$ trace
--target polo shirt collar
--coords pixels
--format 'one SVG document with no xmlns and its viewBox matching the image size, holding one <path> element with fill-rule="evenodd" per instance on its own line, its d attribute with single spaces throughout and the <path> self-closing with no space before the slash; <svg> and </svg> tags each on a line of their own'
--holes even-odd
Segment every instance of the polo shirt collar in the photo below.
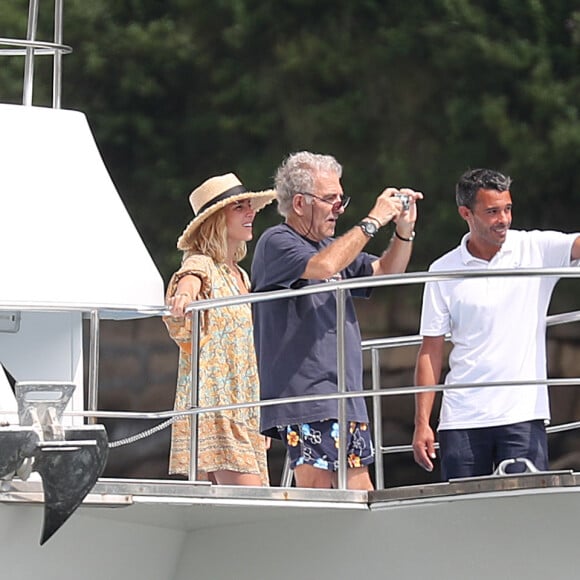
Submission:
<svg viewBox="0 0 580 580">
<path fill-rule="evenodd" d="M 462 263 L 466 265 L 472 263 L 480 263 L 485 261 L 472 255 L 468 250 L 467 246 L 467 242 L 469 239 L 470 233 L 468 232 L 461 238 L 460 251 Z M 506 239 L 498 252 L 491 261 L 496 261 L 512 253 L 513 254 L 515 241 L 512 235 L 512 231 L 511 229 L 507 231 Z"/>
</svg>

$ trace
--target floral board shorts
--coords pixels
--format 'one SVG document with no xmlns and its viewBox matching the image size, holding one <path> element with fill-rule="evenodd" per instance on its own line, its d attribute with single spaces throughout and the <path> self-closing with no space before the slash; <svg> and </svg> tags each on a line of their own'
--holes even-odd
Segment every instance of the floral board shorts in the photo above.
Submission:
<svg viewBox="0 0 580 580">
<path fill-rule="evenodd" d="M 339 423 L 334 418 L 322 421 L 277 427 L 279 435 L 286 445 L 290 459 L 292 469 L 302 465 L 311 465 L 317 468 L 333 471 L 338 471 L 339 433 Z M 349 422 L 348 433 L 347 461 L 349 467 L 360 467 L 374 463 L 374 450 L 368 424 L 366 423 Z"/>
</svg>

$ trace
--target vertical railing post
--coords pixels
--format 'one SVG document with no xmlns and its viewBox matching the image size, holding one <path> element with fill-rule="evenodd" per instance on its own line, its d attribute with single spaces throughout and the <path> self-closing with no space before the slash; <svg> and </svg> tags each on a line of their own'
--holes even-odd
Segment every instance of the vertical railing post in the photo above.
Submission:
<svg viewBox="0 0 580 580">
<path fill-rule="evenodd" d="M 191 313 L 191 370 L 190 381 L 191 385 L 188 402 L 189 408 L 197 408 L 199 399 L 199 351 L 200 319 L 200 310 L 194 309 Z M 198 415 L 195 413 L 188 416 L 190 425 L 190 461 L 189 478 L 192 482 L 197 480 L 198 450 L 197 434 L 198 426 Z"/>
<path fill-rule="evenodd" d="M 290 466 L 291 462 L 288 452 L 286 452 L 280 482 L 280 487 L 291 487 L 293 479 L 293 471 Z"/>
<path fill-rule="evenodd" d="M 26 48 L 23 90 L 23 105 L 31 106 L 33 101 L 33 85 L 35 48 L 31 46 Z M 27 41 L 33 41 L 36 39 L 36 35 L 38 19 L 38 0 L 30 0 L 29 5 L 29 9 L 27 31 Z"/>
<path fill-rule="evenodd" d="M 336 318 L 337 332 L 337 389 L 339 394 L 346 393 L 345 336 L 345 324 L 346 320 L 345 307 L 345 299 L 346 291 L 342 288 L 338 288 L 336 292 L 336 304 L 337 314 Z M 348 429 L 346 418 L 346 406 L 347 402 L 346 398 L 342 397 L 338 401 L 339 441 L 338 468 L 338 489 L 347 489 L 347 451 Z"/>
<path fill-rule="evenodd" d="M 96 411 L 98 407 L 98 379 L 99 357 L 100 323 L 99 314 L 97 310 L 90 310 L 90 332 L 89 355 L 88 382 L 87 399 L 87 409 L 90 411 Z M 96 424 L 96 417 L 88 417 L 88 424 Z"/>
<path fill-rule="evenodd" d="M 384 483 L 383 459 L 382 438 L 382 399 L 380 395 L 376 395 L 372 397 L 373 409 L 373 430 L 375 446 L 375 483 L 376 489 L 384 489 Z M 380 373 L 379 350 L 376 348 L 371 348 L 371 365 L 372 387 L 373 391 L 380 390 Z"/>
<path fill-rule="evenodd" d="M 62 68 L 62 54 L 60 50 L 55 49 L 53 64 L 53 99 L 52 97 L 53 108 L 60 109 L 61 107 L 61 90 Z M 54 43 L 58 45 L 62 45 L 63 35 L 63 0 L 55 0 L 54 29 Z"/>
</svg>

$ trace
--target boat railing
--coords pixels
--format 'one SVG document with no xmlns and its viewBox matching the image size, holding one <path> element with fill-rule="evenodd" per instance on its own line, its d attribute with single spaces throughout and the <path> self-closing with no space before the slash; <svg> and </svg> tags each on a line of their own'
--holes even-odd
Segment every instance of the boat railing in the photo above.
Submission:
<svg viewBox="0 0 580 580">
<path fill-rule="evenodd" d="M 72 53 L 72 48 L 62 43 L 63 37 L 63 0 L 54 0 L 54 28 L 52 41 L 37 40 L 38 24 L 39 0 L 29 0 L 29 7 L 26 39 L 18 38 L 0 38 L 0 46 L 9 47 L 0 49 L 0 56 L 25 56 L 22 101 L 23 105 L 31 106 L 33 102 L 33 93 L 35 58 L 38 55 L 49 55 L 53 57 L 53 79 L 52 108 L 61 108 L 62 64 L 62 55 Z"/>
<path fill-rule="evenodd" d="M 406 336 L 372 339 L 362 340 L 361 347 L 363 352 L 370 352 L 371 360 L 371 383 L 373 391 L 380 391 L 381 377 L 380 352 L 385 349 L 409 346 L 419 346 L 423 340 L 420 334 Z M 372 396 L 373 436 L 376 446 L 375 469 L 375 482 L 378 489 L 384 488 L 384 467 L 383 456 L 388 454 L 409 453 L 413 451 L 412 444 L 394 445 L 386 446 L 382 444 L 383 438 L 383 426 L 380 408 L 381 398 L 376 396 Z M 546 326 L 553 326 L 580 321 L 580 311 L 567 312 L 546 317 Z M 580 420 L 559 425 L 551 425 L 546 428 L 548 433 L 557 433 L 580 428 Z M 549 379 L 545 381 L 535 381 L 539 384 L 557 385 L 570 384 L 568 378 L 564 381 Z M 499 386 L 526 384 L 531 384 L 531 381 L 502 381 Z M 437 450 L 440 446 L 436 441 L 434 446 Z M 446 341 L 450 341 L 450 336 L 446 334 Z M 576 384 L 577 379 L 572 379 L 572 384 Z M 494 383 L 484 383 L 491 387 Z M 289 478 L 286 472 L 283 477 Z M 285 472 L 289 468 L 285 465 Z"/>
<path fill-rule="evenodd" d="M 376 442 L 380 449 L 376 466 L 377 487 L 384 487 L 383 477 L 382 460 L 384 449 L 382 445 L 382 432 L 377 425 L 382 425 L 381 414 L 379 402 L 381 397 L 402 394 L 413 394 L 424 391 L 441 391 L 454 388 L 468 388 L 473 385 L 434 385 L 427 387 L 410 387 L 381 389 L 379 384 L 374 384 L 371 390 L 366 389 L 361 393 L 348 392 L 345 383 L 345 341 L 344 332 L 346 297 L 348 292 L 353 289 L 420 284 L 431 281 L 439 281 L 463 278 L 554 276 L 560 278 L 575 278 L 580 276 L 580 268 L 536 268 L 483 270 L 406 273 L 335 281 L 305 287 L 298 290 L 278 290 L 256 294 L 194 302 L 186 310 L 192 314 L 192 354 L 197 352 L 200 336 L 200 316 L 202 311 L 216 307 L 246 303 L 254 304 L 267 301 L 285 299 L 323 292 L 334 292 L 336 296 L 337 328 L 337 384 L 339 440 L 347 441 L 346 399 L 361 396 L 373 396 L 373 414 Z M 197 457 L 195 435 L 198 415 L 192 415 L 191 465 L 190 478 L 195 479 Z M 339 453 L 338 472 L 338 487 L 346 490 L 347 466 L 346 452 Z M 192 385 L 197 385 L 197 357 L 192 355 L 191 375 Z M 508 382 L 502 381 L 501 385 L 533 384 L 534 380 Z M 559 380 L 557 384 L 579 384 L 580 378 L 570 380 Z M 191 407 L 197 406 L 197 388 L 193 387 Z M 536 384 L 555 384 L 555 382 L 540 380 Z M 375 368 L 373 378 L 377 381 L 379 369 Z M 274 404 L 282 404 L 290 401 L 277 399 Z M 327 398 L 323 396 L 313 396 L 312 400 Z M 374 358 L 378 360 L 377 353 L 379 348 L 375 348 Z M 402 339 L 396 339 L 391 346 L 401 346 L 395 341 Z M 310 398 L 299 398 L 291 401 L 308 400 Z M 407 344 L 407 339 L 403 338 L 402 344 Z M 288 481 L 284 474 L 281 480 Z M 493 382 L 487 385 L 493 387 Z"/>
<path fill-rule="evenodd" d="M 306 287 L 298 290 L 280 290 L 192 302 L 185 309 L 192 319 L 191 398 L 187 409 L 180 411 L 137 412 L 133 411 L 104 411 L 98 409 L 100 324 L 102 319 L 111 318 L 116 319 L 159 316 L 168 316 L 169 312 L 164 307 L 148 306 L 61 304 L 23 304 L 0 302 L 0 311 L 80 311 L 90 322 L 90 331 L 86 410 L 66 412 L 67 416 L 84 416 L 90 424 L 99 419 L 138 419 L 162 421 L 159 426 L 122 441 L 109 443 L 111 447 L 129 444 L 168 426 L 179 417 L 189 417 L 191 422 L 191 455 L 189 479 L 195 482 L 197 478 L 197 417 L 203 413 L 254 407 L 261 407 L 298 402 L 337 399 L 338 405 L 339 438 L 344 441 L 347 437 L 346 402 L 349 398 L 370 398 L 372 402 L 373 434 L 377 450 L 375 461 L 375 483 L 378 490 L 384 488 L 383 455 L 412 451 L 411 445 L 383 446 L 381 399 L 386 396 L 408 395 L 429 391 L 442 392 L 446 390 L 471 388 L 472 384 L 382 387 L 379 355 L 383 349 L 419 345 L 421 340 L 419 335 L 363 340 L 361 344 L 362 351 L 371 353 L 371 387 L 357 392 L 348 391 L 345 381 L 345 343 L 344 330 L 346 298 L 349 291 L 356 288 L 368 288 L 405 285 L 460 278 L 542 276 L 552 276 L 560 278 L 580 278 L 580 268 L 558 268 L 556 269 L 486 270 L 410 273 L 335 281 Z M 202 313 L 211 309 L 247 303 L 253 304 L 274 300 L 290 299 L 322 292 L 333 292 L 336 296 L 337 328 L 337 393 L 276 399 L 208 407 L 198 407 L 198 353 L 201 328 L 200 323 Z M 580 377 L 539 380 L 506 381 L 499 383 L 478 383 L 478 386 L 534 385 L 573 386 L 580 384 Z M 579 321 L 580 311 L 547 316 L 546 325 L 550 326 Z M 345 452 L 339 455 L 338 476 L 338 489 L 347 489 L 347 461 Z M 549 427 L 549 433 L 579 428 L 580 421 Z M 287 464 L 282 479 L 282 485 L 291 485 Z"/>
</svg>

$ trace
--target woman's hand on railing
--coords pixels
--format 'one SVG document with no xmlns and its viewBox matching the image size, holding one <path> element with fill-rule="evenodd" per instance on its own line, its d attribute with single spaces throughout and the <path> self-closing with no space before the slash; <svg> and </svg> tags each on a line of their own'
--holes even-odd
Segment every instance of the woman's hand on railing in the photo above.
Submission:
<svg viewBox="0 0 580 580">
<path fill-rule="evenodd" d="M 185 310 L 186 306 L 196 299 L 199 293 L 201 286 L 201 280 L 197 276 L 191 275 L 187 275 L 180 278 L 173 295 L 168 300 L 167 305 L 173 318 L 183 318 L 185 315 Z"/>
<path fill-rule="evenodd" d="M 169 299 L 168 306 L 170 310 L 172 317 L 176 318 L 180 318 L 184 317 L 185 308 L 188 304 L 192 302 L 192 298 L 190 293 L 183 292 L 177 293 Z"/>
</svg>

